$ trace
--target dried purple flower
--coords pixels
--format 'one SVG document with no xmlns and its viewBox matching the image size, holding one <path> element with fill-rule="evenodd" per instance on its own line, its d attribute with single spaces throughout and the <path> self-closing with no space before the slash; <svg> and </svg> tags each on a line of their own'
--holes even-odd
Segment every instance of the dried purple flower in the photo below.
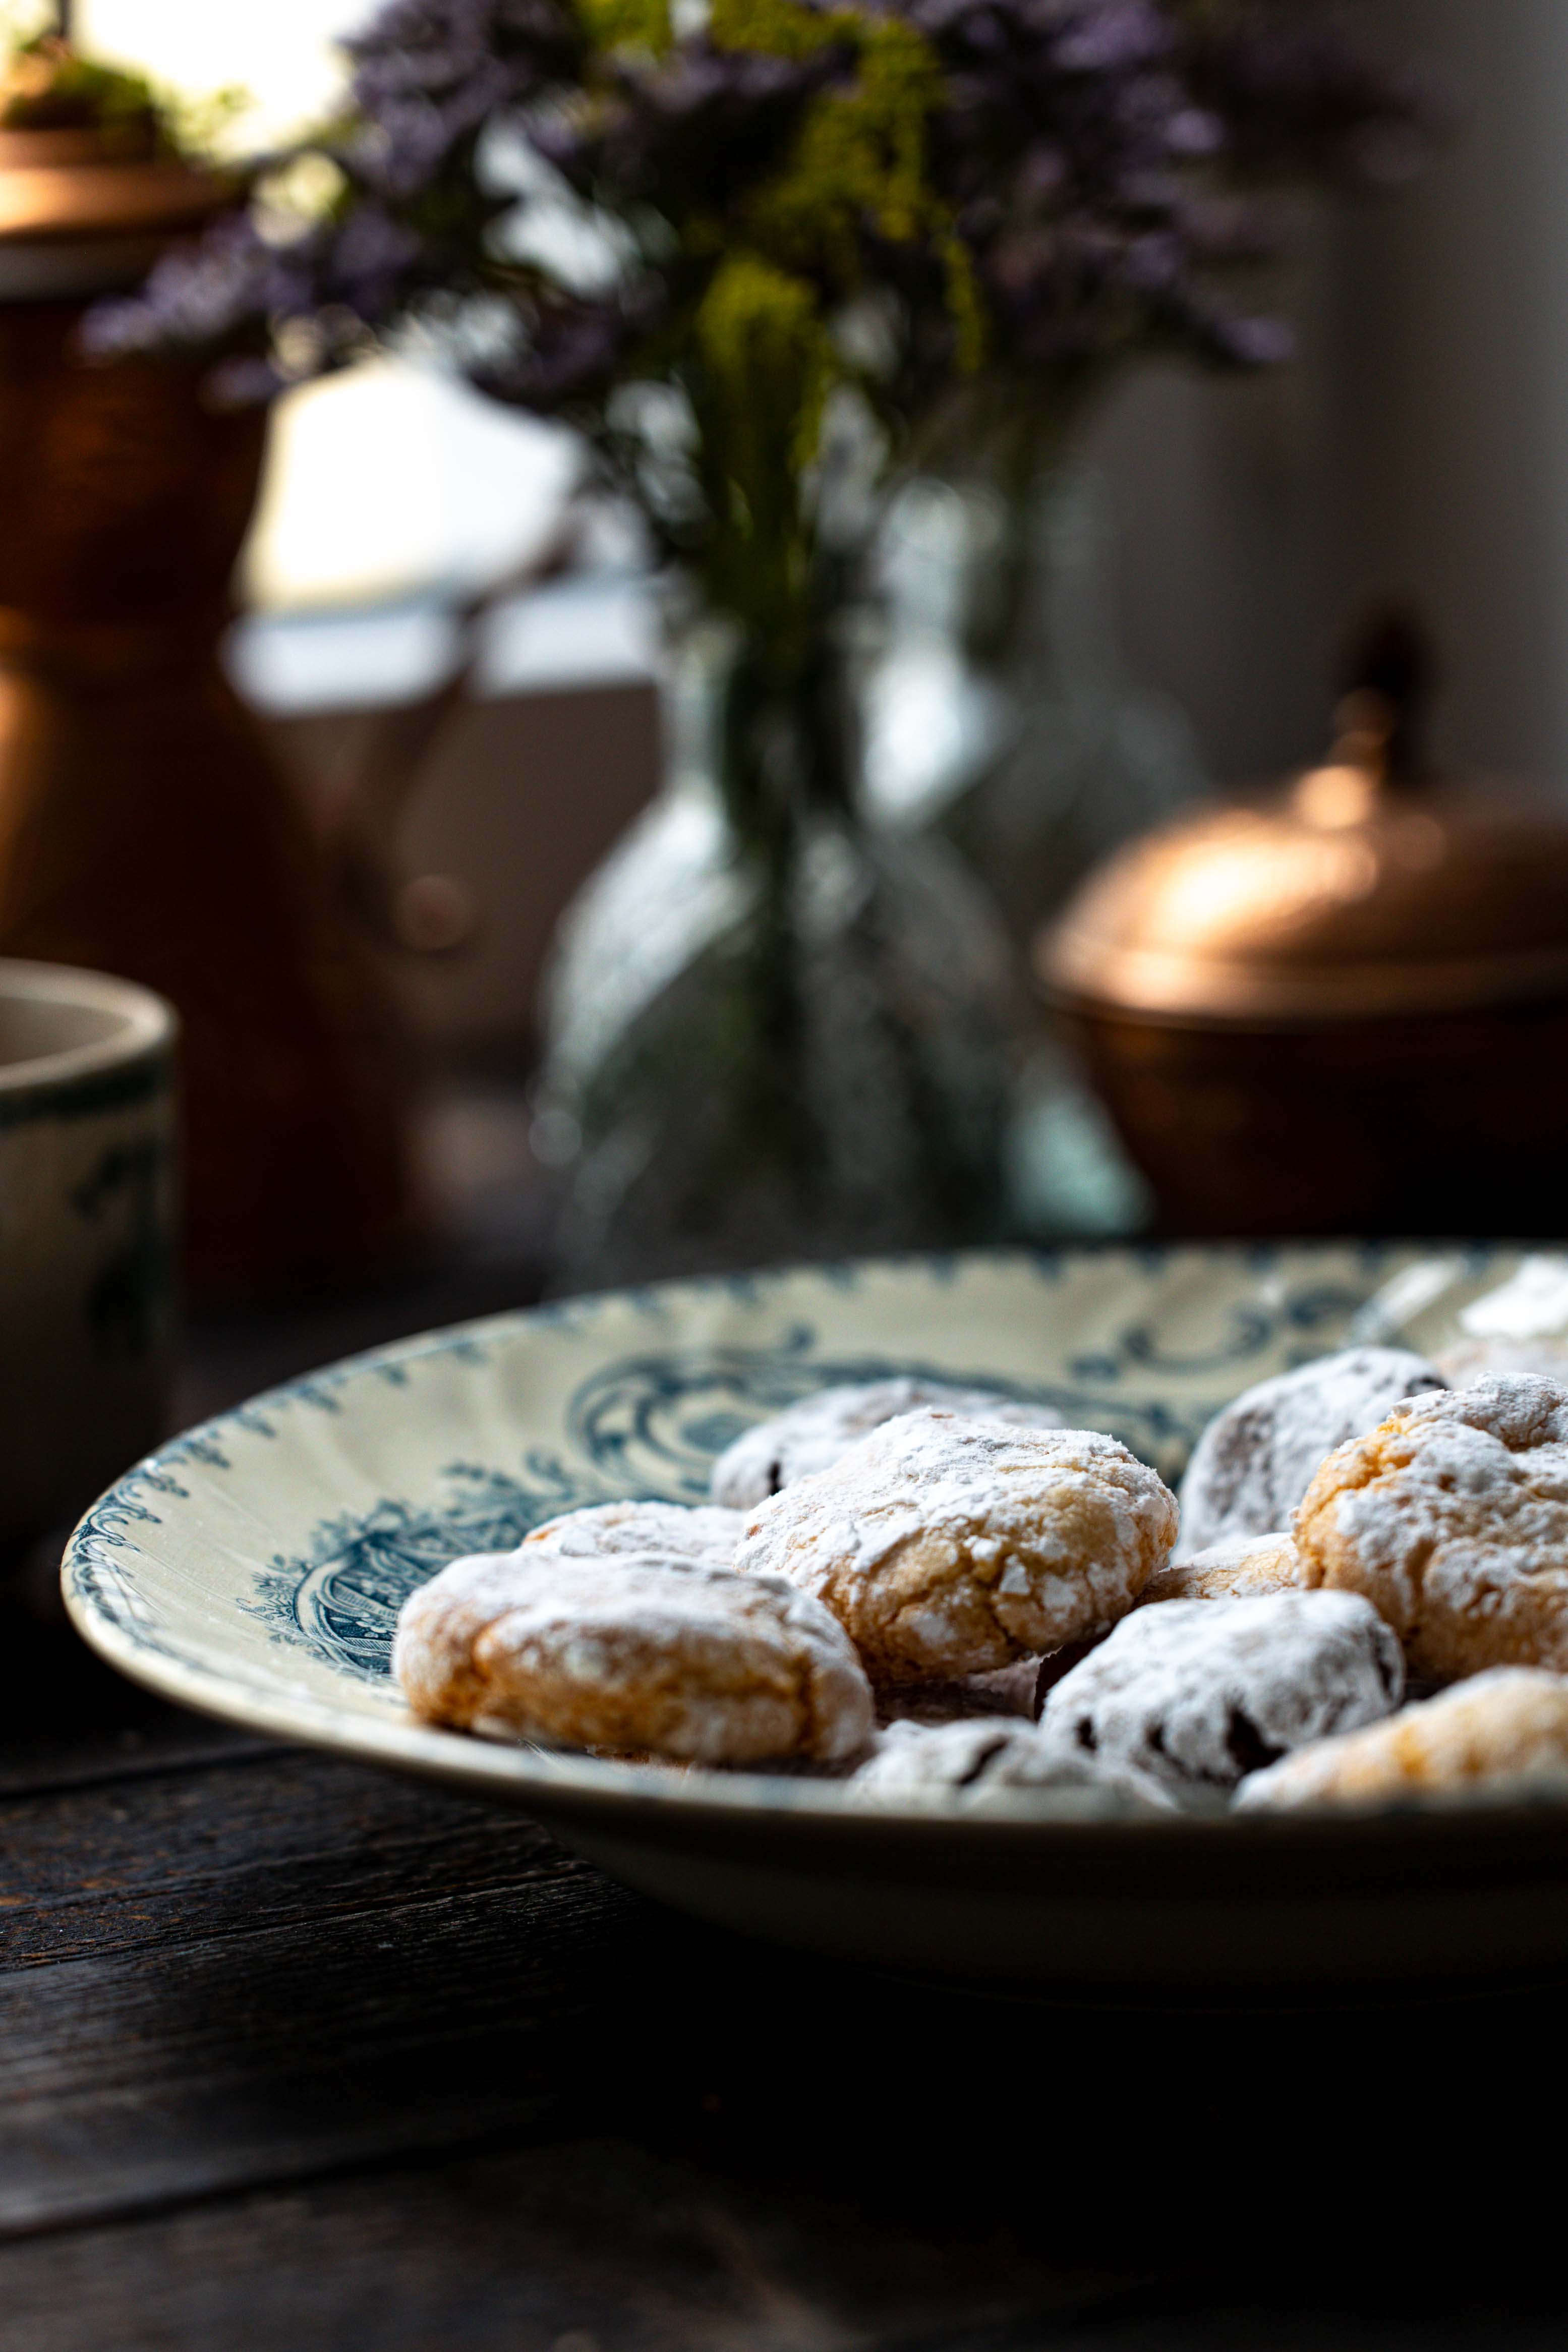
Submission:
<svg viewBox="0 0 1568 2352">
<path fill-rule="evenodd" d="M 98 305 L 84 322 L 83 341 L 89 352 L 99 358 L 168 347 L 198 352 L 220 346 L 238 332 L 258 333 L 287 297 L 280 259 L 245 215 L 220 219 L 198 244 L 173 250 L 160 259 L 137 294 Z"/>
<path fill-rule="evenodd" d="M 344 43 L 352 65 L 350 100 L 361 128 L 352 153 L 364 182 L 390 196 L 408 198 L 425 189 L 455 155 L 471 146 L 486 124 L 578 74 L 586 50 L 583 35 L 576 16 L 552 0 L 391 0 L 366 31 Z"/>
<path fill-rule="evenodd" d="M 96 313 L 89 339 L 99 352 L 178 346 L 227 357 L 226 397 L 343 362 L 408 319 L 438 328 L 474 382 L 497 398 L 574 422 L 643 509 L 659 543 L 701 570 L 716 602 L 784 614 L 825 554 L 814 538 L 812 470 L 833 388 L 852 385 L 873 404 L 894 450 L 982 367 L 1009 379 L 1009 397 L 1097 374 L 1141 351 L 1178 349 L 1228 369 L 1271 365 L 1288 352 L 1287 331 L 1234 300 L 1224 274 L 1272 250 L 1276 223 L 1259 190 L 1267 180 L 1384 177 L 1431 119 L 1409 78 L 1371 61 L 1319 0 L 712 0 L 706 30 L 678 37 L 650 0 L 393 0 L 350 44 L 352 119 L 312 150 L 335 166 L 338 196 L 314 224 L 281 244 L 236 221 L 160 266 L 139 296 Z M 603 268 L 577 278 L 531 228 L 576 203 L 588 231 L 607 221 Z M 680 433 L 650 440 L 623 394 L 654 385 L 685 421 Z M 508 147 L 532 159 L 506 186 L 496 158 Z"/>
</svg>

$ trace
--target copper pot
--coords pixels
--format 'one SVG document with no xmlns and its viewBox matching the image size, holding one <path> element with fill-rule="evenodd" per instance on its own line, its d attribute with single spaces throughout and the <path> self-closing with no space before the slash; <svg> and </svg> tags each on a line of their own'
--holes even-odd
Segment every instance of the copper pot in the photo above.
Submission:
<svg viewBox="0 0 1568 2352">
<path fill-rule="evenodd" d="M 293 793 L 225 680 L 217 658 L 231 573 L 255 500 L 266 431 L 262 415 L 214 410 L 194 369 L 139 360 L 84 365 L 74 344 L 88 294 L 139 277 L 153 242 L 225 199 L 219 184 L 165 163 L 59 158 L 43 151 L 65 134 L 7 132 L 0 154 L 0 953 L 106 969 L 155 987 L 182 1014 L 189 1254 L 193 1277 L 204 1287 L 244 1287 L 337 1269 L 383 1252 L 410 1220 L 408 1160 L 385 1022 L 353 941 L 337 918 L 320 855 Z"/>
<path fill-rule="evenodd" d="M 1385 694 L 1364 689 L 1344 705 L 1343 732 L 1326 763 L 1264 796 L 1200 813 L 1136 843 L 1109 862 L 1037 943 L 1037 969 L 1130 1153 L 1150 1181 L 1166 1228 L 1187 1234 L 1559 1233 L 1568 1195 L 1568 818 L 1545 797 L 1518 786 L 1435 775 L 1412 753 L 1405 715 Z"/>
</svg>

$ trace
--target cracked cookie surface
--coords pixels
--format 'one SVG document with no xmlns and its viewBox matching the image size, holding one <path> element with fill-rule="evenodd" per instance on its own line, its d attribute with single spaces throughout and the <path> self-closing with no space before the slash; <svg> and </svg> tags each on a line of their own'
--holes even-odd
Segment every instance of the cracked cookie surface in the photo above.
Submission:
<svg viewBox="0 0 1568 2352">
<path fill-rule="evenodd" d="M 1175 1600 L 1219 1600 L 1252 1597 L 1304 1586 L 1304 1573 L 1291 1532 L 1277 1530 L 1267 1535 L 1232 1537 L 1191 1556 L 1174 1560 L 1154 1577 L 1141 1597 L 1140 1607 Z"/>
<path fill-rule="evenodd" d="M 458 1560 L 410 1597 L 399 1615 L 392 1669 L 413 1711 L 426 1719 L 506 1738 L 531 1738 L 564 1746 L 643 1751 L 691 1762 L 744 1764 L 802 1758 L 841 1766 L 867 1746 L 874 1722 L 871 1690 L 848 1639 L 829 1612 L 783 1578 L 742 1576 L 701 1562 L 653 1555 L 569 1556 L 527 1543 L 517 1552 Z"/>
<path fill-rule="evenodd" d="M 1568 1672 L 1568 1389 L 1542 1377 L 1492 1375 L 1466 1389 L 1423 1397 L 1396 1412 L 1376 1431 L 1339 1448 L 1321 1467 L 1297 1515 L 1296 1538 L 1310 1583 L 1364 1594 L 1399 1634 L 1413 1671 L 1427 1679 L 1453 1680 L 1500 1664 L 1540 1665 Z"/>
<path fill-rule="evenodd" d="M 724 1568 L 731 1565 L 745 1524 L 743 1514 L 710 1505 L 690 1505 L 657 1500 L 612 1502 L 581 1507 L 543 1523 L 524 1538 L 524 1550 L 543 1546 L 564 1556 L 581 1558 L 647 1553 L 703 1561 Z"/>
<path fill-rule="evenodd" d="M 1568 1680 L 1534 1667 L 1500 1667 L 1486 1672 L 1427 1700 L 1406 1706 L 1385 1722 L 1309 1747 L 1247 1780 L 1238 1792 L 1236 1805 L 1244 1810 L 1284 1809 L 1318 1804 L 1371 1803 L 1542 1773 L 1568 1777 Z"/>
<path fill-rule="evenodd" d="M 1176 1527 L 1175 1499 L 1155 1473 L 1116 1440 L 1097 1433 L 1029 1429 L 925 1409 L 890 1422 L 860 1441 L 829 1468 L 788 1486 L 751 1513 L 736 1563 L 743 1571 L 777 1570 L 823 1601 L 850 1634 L 873 1682 L 894 1685 L 985 1673 L 1104 1628 L 1124 1614 L 1168 1553 Z"/>
<path fill-rule="evenodd" d="M 1236 1536 L 1259 1535 L 1287 1528 L 1320 1465 L 1340 1444 L 1375 1429 L 1404 1399 L 1445 1386 L 1441 1373 L 1428 1360 L 1405 1350 L 1368 1345 L 1319 1360 L 1248 1388 L 1207 1424 L 1199 1439 L 1180 1487 L 1182 1521 L 1177 1556 L 1185 1558 Z"/>
<path fill-rule="evenodd" d="M 1040 1728 L 1100 1762 L 1150 1774 L 1181 1800 L 1212 1798 L 1306 1743 L 1385 1717 L 1403 1697 L 1404 1671 L 1398 1643 L 1373 1608 L 1355 1595 L 1337 1593 L 1288 1592 L 1222 1602 L 1178 1600 L 1133 1612 L 1097 1649 L 1049 1693 Z"/>
<path fill-rule="evenodd" d="M 798 1479 L 831 1466 L 851 1446 L 877 1427 L 922 1407 L 935 1407 L 966 1419 L 996 1420 L 1023 1427 L 1061 1428 L 1062 1417 L 1051 1408 L 992 1392 L 911 1377 L 898 1377 L 873 1383 L 836 1386 L 810 1396 L 746 1433 L 716 1459 L 709 1486 L 715 1503 L 748 1510 Z"/>
</svg>

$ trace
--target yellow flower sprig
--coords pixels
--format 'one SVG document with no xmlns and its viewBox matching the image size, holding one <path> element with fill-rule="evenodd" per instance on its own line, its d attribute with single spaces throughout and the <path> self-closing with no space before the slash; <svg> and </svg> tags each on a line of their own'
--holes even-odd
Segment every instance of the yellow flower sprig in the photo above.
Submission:
<svg viewBox="0 0 1568 2352">
<path fill-rule="evenodd" d="M 797 478 L 815 459 L 828 391 L 855 373 L 835 349 L 831 306 L 857 290 L 862 277 L 860 238 L 865 223 L 892 243 L 927 239 L 944 270 L 963 369 L 977 369 L 983 356 L 985 321 L 968 257 L 947 211 L 929 187 L 926 167 L 927 124 L 941 97 L 940 66 L 927 40 L 906 22 L 848 8 L 817 8 L 801 0 L 714 0 L 707 35 L 716 47 L 800 59 L 842 47 L 856 57 L 852 79 L 830 84 L 810 104 L 789 153 L 732 219 L 690 223 L 691 245 L 715 253 L 717 269 L 697 320 L 705 368 L 752 425 L 729 437 L 748 485 L 744 499 L 754 507 L 758 482 L 782 464 Z M 790 414 L 785 394 L 791 386 L 797 404 Z"/>
<path fill-rule="evenodd" d="M 672 47 L 674 38 L 668 0 L 577 0 L 578 11 L 596 48 L 606 51 L 622 48 L 661 56 Z"/>
<path fill-rule="evenodd" d="M 933 191 L 928 166 L 928 125 L 944 95 L 940 63 L 929 41 L 905 20 L 851 5 L 813 5 L 810 0 L 711 0 L 705 36 L 716 49 L 801 62 L 839 51 L 839 67 L 806 101 L 781 159 L 727 212 L 698 207 L 664 217 L 681 252 L 698 266 L 700 289 L 680 331 L 663 330 L 659 362 L 685 384 L 698 423 L 697 467 L 710 530 L 704 561 L 723 604 L 781 628 L 808 589 L 812 552 L 811 480 L 831 395 L 838 386 L 861 385 L 876 404 L 879 388 L 840 340 L 839 315 L 863 286 L 865 233 L 894 245 L 922 244 L 942 273 L 962 370 L 977 369 L 984 355 L 986 325 L 979 290 L 951 213 Z M 668 0 L 576 0 L 591 41 L 602 55 L 664 58 L 675 47 Z"/>
</svg>

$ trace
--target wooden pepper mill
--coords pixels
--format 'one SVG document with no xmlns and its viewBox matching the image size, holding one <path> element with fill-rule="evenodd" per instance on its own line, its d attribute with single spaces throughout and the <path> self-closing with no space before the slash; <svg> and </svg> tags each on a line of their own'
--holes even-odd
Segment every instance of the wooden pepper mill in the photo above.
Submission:
<svg viewBox="0 0 1568 2352">
<path fill-rule="evenodd" d="M 158 152 L 151 124 L 140 156 L 89 130 L 0 131 L 0 953 L 94 967 L 144 982 L 172 1000 L 182 1018 L 188 1268 L 197 1288 L 240 1290 L 351 1268 L 382 1255 L 411 1224 L 409 1160 L 398 1102 L 398 1060 L 357 944 L 340 919 L 307 818 L 218 665 L 233 570 L 256 497 L 267 425 L 261 413 L 214 408 L 197 368 L 138 359 L 86 364 L 75 339 L 90 299 L 137 281 L 162 246 L 230 199 L 223 183 Z"/>
</svg>

